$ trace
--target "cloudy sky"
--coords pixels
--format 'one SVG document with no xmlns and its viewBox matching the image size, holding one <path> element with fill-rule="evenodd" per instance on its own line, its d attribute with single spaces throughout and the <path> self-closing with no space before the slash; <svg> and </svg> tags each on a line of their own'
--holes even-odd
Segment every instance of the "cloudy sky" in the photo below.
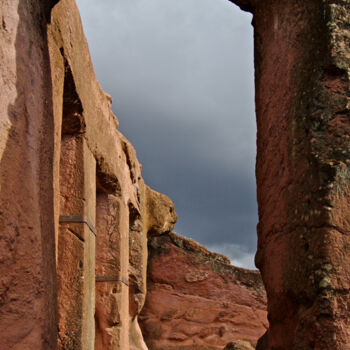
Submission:
<svg viewBox="0 0 350 350">
<path fill-rule="evenodd" d="M 174 201 L 179 218 L 175 231 L 229 256 L 234 264 L 253 268 L 253 258 L 256 246 L 256 227 L 257 221 L 256 192 L 254 172 L 256 148 L 256 128 L 254 111 L 253 52 L 253 34 L 250 14 L 243 12 L 227 0 L 77 0 L 80 10 L 96 73 L 101 85 L 113 98 L 113 109 L 120 122 L 120 129 L 132 142 L 143 165 L 143 176 L 147 184 L 156 190 L 166 194 Z"/>
</svg>

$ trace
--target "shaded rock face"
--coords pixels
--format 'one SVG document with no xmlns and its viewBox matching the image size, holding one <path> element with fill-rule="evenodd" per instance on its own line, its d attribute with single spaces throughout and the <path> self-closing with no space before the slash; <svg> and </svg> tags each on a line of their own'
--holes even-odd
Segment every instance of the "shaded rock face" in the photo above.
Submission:
<svg viewBox="0 0 350 350">
<path fill-rule="evenodd" d="M 317 0 L 303 1 L 286 1 L 238 0 L 234 2 L 253 13 L 255 52 L 256 107 L 258 132 L 256 168 L 259 212 L 257 265 L 261 272 L 267 293 L 270 327 L 257 349 L 350 349 L 349 298 L 350 278 L 349 272 L 350 225 L 349 216 L 350 206 L 349 177 L 350 155 L 349 151 L 350 129 L 350 104 L 349 81 L 350 50 L 349 37 L 350 1 Z"/>
<path fill-rule="evenodd" d="M 0 345 L 0 349 L 22 349 L 55 348 L 57 324 L 56 320 L 55 241 L 52 175 L 53 151 L 53 116 L 51 74 L 47 38 L 45 34 L 50 1 L 41 2 L 37 1 L 26 2 L 14 0 L 3 0 L 0 5 L 0 187 Z"/>
<path fill-rule="evenodd" d="M 148 284 L 148 292 L 146 302 L 140 316 L 140 324 L 147 344 L 150 350 L 160 350 L 197 349 L 206 350 L 223 349 L 228 342 L 236 340 L 244 340 L 254 345 L 267 328 L 266 296 L 259 272 L 238 268 L 230 265 L 229 259 L 219 254 L 212 253 L 197 243 L 174 233 L 170 233 L 149 239 Z"/>
</svg>

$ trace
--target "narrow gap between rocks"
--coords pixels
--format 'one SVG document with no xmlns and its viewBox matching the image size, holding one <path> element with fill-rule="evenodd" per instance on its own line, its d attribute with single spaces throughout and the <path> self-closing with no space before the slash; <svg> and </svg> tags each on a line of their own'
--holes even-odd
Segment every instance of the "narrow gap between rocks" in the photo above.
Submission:
<svg viewBox="0 0 350 350">
<path fill-rule="evenodd" d="M 154 0 L 142 1 L 137 3 L 121 2 L 106 5 L 94 0 L 78 1 L 97 76 L 103 88 L 114 97 L 113 109 L 120 122 L 120 129 L 132 142 L 143 165 L 143 175 L 148 185 L 160 192 L 167 194 L 174 202 L 179 219 L 175 231 L 196 240 L 210 249 L 227 255 L 235 265 L 254 268 L 253 258 L 256 246 L 256 233 L 257 213 L 255 179 L 256 129 L 254 108 L 253 37 L 250 14 L 244 12 L 228 1 L 193 0 L 179 2 Z"/>
</svg>

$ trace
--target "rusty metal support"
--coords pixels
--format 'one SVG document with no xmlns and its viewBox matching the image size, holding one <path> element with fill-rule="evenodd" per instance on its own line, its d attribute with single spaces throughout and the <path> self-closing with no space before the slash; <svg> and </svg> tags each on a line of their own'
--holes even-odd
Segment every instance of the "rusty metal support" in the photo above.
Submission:
<svg viewBox="0 0 350 350">
<path fill-rule="evenodd" d="M 83 223 L 87 225 L 91 231 L 92 232 L 93 232 L 96 237 L 97 233 L 97 232 L 95 228 L 86 216 L 60 216 L 59 218 L 59 222 L 62 223 Z"/>
</svg>

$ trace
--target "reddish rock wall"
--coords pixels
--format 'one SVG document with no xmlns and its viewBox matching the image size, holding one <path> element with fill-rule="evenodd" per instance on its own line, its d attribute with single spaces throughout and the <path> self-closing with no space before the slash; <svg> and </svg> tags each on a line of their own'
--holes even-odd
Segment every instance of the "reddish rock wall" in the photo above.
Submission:
<svg viewBox="0 0 350 350">
<path fill-rule="evenodd" d="M 349 37 L 350 1 L 324 0 L 305 0 L 237 1 L 242 7 L 253 12 L 255 55 L 256 108 L 258 129 L 257 156 L 257 179 L 259 212 L 257 265 L 260 269 L 267 292 L 270 327 L 267 333 L 259 343 L 258 349 L 350 349 L 349 298 L 350 277 L 349 272 L 350 223 L 348 219 L 350 210 L 349 191 L 349 163 L 350 113 L 349 84 L 350 46 Z"/>
<path fill-rule="evenodd" d="M 252 350 L 254 349 L 249 342 L 243 341 L 236 341 L 228 343 L 224 349 L 225 350 Z"/>
<path fill-rule="evenodd" d="M 222 350 L 228 342 L 236 340 L 245 340 L 255 345 L 259 337 L 265 332 L 268 325 L 266 315 L 266 296 L 259 273 L 255 271 L 238 268 L 230 265 L 229 259 L 219 254 L 212 253 L 197 243 L 173 233 L 169 233 L 161 236 L 152 238 L 149 242 L 148 283 L 148 292 L 145 306 L 140 316 L 140 324 L 147 344 L 150 350 L 177 350 L 181 349 Z"/>
<path fill-rule="evenodd" d="M 53 74 L 56 131 L 55 164 L 61 176 L 52 178 L 61 202 L 55 203 L 58 214 L 59 228 L 57 232 L 58 320 L 58 347 L 65 350 L 90 349 L 125 349 L 136 350 L 146 349 L 138 323 L 138 316 L 145 302 L 146 290 L 147 234 L 160 234 L 171 230 L 176 220 L 173 204 L 170 199 L 149 189 L 144 183 L 141 174 L 141 167 L 132 146 L 118 130 L 118 122 L 110 108 L 111 98 L 102 91 L 95 78 L 78 11 L 73 0 L 61 0 L 52 10 L 50 23 L 48 27 L 50 58 Z"/>
<path fill-rule="evenodd" d="M 170 231 L 176 218 L 171 201 L 144 185 L 134 149 L 118 130 L 118 121 L 110 110 L 111 99 L 101 89 L 95 78 L 79 16 L 74 0 L 2 0 L 0 7 L 0 192 L 0 349 L 56 349 L 58 324 L 59 328 L 59 347 L 66 349 L 94 349 L 96 325 L 96 348 L 146 349 L 137 320 L 144 302 L 146 289 L 147 237 Z M 257 176 L 259 213 L 257 265 L 260 269 L 267 292 L 270 328 L 258 345 L 258 349 L 350 349 L 349 298 L 350 279 L 349 270 L 350 225 L 349 152 L 350 129 L 349 74 L 350 47 L 349 40 L 350 5 L 348 0 L 234 0 L 245 10 L 253 11 L 255 32 L 256 102 L 258 134 Z M 72 295 L 71 286 L 75 288 L 76 298 Z"/>
<path fill-rule="evenodd" d="M 1 111 L 0 132 L 0 209 L 0 349 L 36 350 L 40 349 L 89 350 L 95 349 L 132 350 L 147 349 L 138 324 L 138 316 L 145 300 L 146 290 L 147 236 L 160 234 L 171 230 L 176 220 L 173 204 L 169 198 L 148 188 L 141 177 L 141 167 L 132 146 L 118 130 L 118 122 L 111 110 L 111 98 L 102 91 L 95 77 L 75 0 L 47 1 L 4 1 L 0 6 Z"/>
<path fill-rule="evenodd" d="M 46 28 L 50 7 L 54 1 L 33 1 L 3 0 L 0 5 L 0 160 L 0 349 L 54 349 L 56 341 L 56 302 L 54 211 L 53 200 L 54 196 L 52 183 L 53 169 L 53 145 L 54 135 L 51 73 Z"/>
</svg>

